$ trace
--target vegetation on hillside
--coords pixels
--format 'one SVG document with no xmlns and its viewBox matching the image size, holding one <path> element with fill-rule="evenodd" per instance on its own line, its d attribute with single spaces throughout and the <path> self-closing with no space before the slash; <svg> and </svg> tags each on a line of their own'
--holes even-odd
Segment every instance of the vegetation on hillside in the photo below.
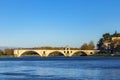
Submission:
<svg viewBox="0 0 120 80">
<path fill-rule="evenodd" d="M 98 42 L 97 47 L 100 51 L 100 53 L 114 54 L 119 54 L 120 52 L 120 33 L 115 32 L 115 33 L 111 35 L 112 34 L 107 33 L 103 34 L 103 36 Z"/>
</svg>

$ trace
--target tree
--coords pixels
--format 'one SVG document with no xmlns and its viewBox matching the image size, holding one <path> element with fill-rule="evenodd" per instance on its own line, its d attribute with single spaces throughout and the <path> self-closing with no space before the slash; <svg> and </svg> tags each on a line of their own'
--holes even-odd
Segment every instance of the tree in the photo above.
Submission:
<svg viewBox="0 0 120 80">
<path fill-rule="evenodd" d="M 3 52 L 4 51 L 0 50 L 0 56 L 3 55 Z"/>
<path fill-rule="evenodd" d="M 98 42 L 97 44 L 97 48 L 101 50 L 103 43 L 103 39 L 101 38 Z"/>
<path fill-rule="evenodd" d="M 105 33 L 104 35 L 103 33 L 103 40 L 106 42 L 110 42 L 111 40 L 111 35 L 109 33 Z"/>
<path fill-rule="evenodd" d="M 13 55 L 13 49 L 6 48 L 5 51 L 5 55 Z"/>
<path fill-rule="evenodd" d="M 96 47 L 95 46 L 93 41 L 90 41 L 88 45 L 88 49 L 91 50 L 92 50 Z"/>
<path fill-rule="evenodd" d="M 116 33 L 118 32 L 116 30 L 115 33 L 111 36 L 116 37 L 120 37 L 120 33 Z"/>
<path fill-rule="evenodd" d="M 119 37 L 120 37 L 120 33 L 115 32 L 113 35 L 111 35 L 108 33 L 103 34 L 103 36 L 98 42 L 97 46 L 100 51 L 100 52 L 105 53 L 116 53 L 120 52 L 119 48 L 120 50 L 120 39 L 115 37 Z M 112 39 L 114 36 L 115 38 L 116 39 Z"/>
<path fill-rule="evenodd" d="M 88 46 L 87 43 L 84 43 L 81 47 L 82 50 L 88 50 Z"/>
<path fill-rule="evenodd" d="M 102 39 L 101 37 L 97 44 L 97 48 L 99 49 L 101 53 L 108 53 L 109 52 L 109 48 L 108 44 L 111 42 L 112 38 L 112 37 L 109 33 L 105 33 L 105 35 L 104 33 Z"/>
<path fill-rule="evenodd" d="M 93 41 L 90 41 L 89 44 L 85 43 L 82 45 L 80 49 L 85 50 L 92 50 L 96 47 L 95 46 Z"/>
</svg>

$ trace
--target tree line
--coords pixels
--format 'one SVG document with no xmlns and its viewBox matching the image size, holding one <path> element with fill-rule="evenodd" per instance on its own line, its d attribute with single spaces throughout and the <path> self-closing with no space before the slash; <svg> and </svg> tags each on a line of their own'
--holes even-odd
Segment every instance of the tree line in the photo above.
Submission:
<svg viewBox="0 0 120 80">
<path fill-rule="evenodd" d="M 8 48 L 7 47 L 4 51 L 0 50 L 0 56 L 13 56 L 13 51 L 15 50 Z"/>
</svg>

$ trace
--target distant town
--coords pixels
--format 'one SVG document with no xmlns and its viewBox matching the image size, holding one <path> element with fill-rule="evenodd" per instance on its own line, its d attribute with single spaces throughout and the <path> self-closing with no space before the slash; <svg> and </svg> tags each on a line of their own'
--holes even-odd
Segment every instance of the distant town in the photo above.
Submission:
<svg viewBox="0 0 120 80">
<path fill-rule="evenodd" d="M 48 47 L 50 46 L 45 47 L 41 47 L 27 48 L 5 48 L 4 50 L 0 50 L 0 56 L 13 56 L 17 57 L 24 56 L 38 56 L 38 55 L 43 57 L 50 56 L 120 56 L 120 32 L 119 34 L 116 30 L 115 33 L 111 34 L 110 33 L 106 33 L 101 36 L 103 37 L 99 39 L 97 44 L 93 44 L 95 43 L 92 41 L 88 42 L 90 43 L 85 43 L 79 48 L 75 48 L 67 46 L 65 47 Z M 96 46 L 97 48 L 94 47 Z M 41 50 L 41 53 L 39 53 L 40 52 Z M 38 53 L 37 52 L 38 50 Z M 64 54 L 61 54 L 62 53 Z"/>
</svg>

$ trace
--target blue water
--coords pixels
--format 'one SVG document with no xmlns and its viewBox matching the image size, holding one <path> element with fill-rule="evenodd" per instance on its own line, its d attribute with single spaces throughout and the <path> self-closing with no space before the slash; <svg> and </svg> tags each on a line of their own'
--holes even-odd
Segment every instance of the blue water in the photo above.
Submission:
<svg viewBox="0 0 120 80">
<path fill-rule="evenodd" d="M 39 57 L 23 57 L 19 58 L 7 57 L 0 57 L 0 80 L 120 80 L 120 57 L 89 57 L 91 56 L 85 57 L 54 57 L 42 58 L 38 56 Z"/>
</svg>

